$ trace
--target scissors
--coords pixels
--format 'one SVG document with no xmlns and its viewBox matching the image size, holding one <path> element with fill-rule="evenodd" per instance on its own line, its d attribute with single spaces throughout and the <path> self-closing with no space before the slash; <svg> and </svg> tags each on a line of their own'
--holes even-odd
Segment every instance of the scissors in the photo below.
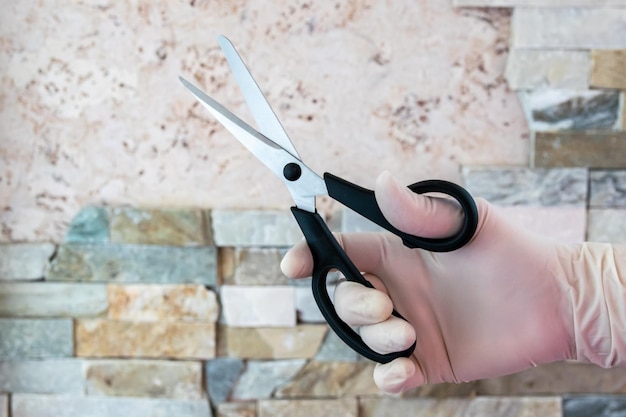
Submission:
<svg viewBox="0 0 626 417">
<path fill-rule="evenodd" d="M 405 246 L 436 252 L 447 252 L 461 248 L 473 238 L 478 222 L 478 213 L 474 200 L 465 189 L 453 183 L 441 180 L 426 180 L 407 186 L 414 193 L 443 193 L 457 200 L 464 213 L 463 225 L 457 233 L 447 238 L 425 238 L 408 234 L 396 229 L 386 220 L 378 206 L 373 191 L 361 187 L 329 173 L 320 176 L 310 169 L 302 160 L 274 112 L 234 46 L 226 37 L 219 35 L 218 42 L 230 68 L 259 127 L 258 131 L 250 126 L 202 91 L 183 78 L 179 77 L 183 84 L 203 106 L 207 108 L 219 122 L 286 185 L 295 203 L 291 210 L 302 231 L 313 256 L 312 291 L 316 302 L 328 324 L 346 344 L 363 356 L 380 363 L 387 363 L 396 358 L 410 356 L 414 351 L 416 344 L 403 351 L 381 354 L 368 347 L 357 332 L 338 317 L 326 288 L 327 273 L 337 269 L 349 280 L 373 288 L 372 284 L 364 278 L 330 232 L 325 222 L 316 211 L 316 196 L 327 195 L 368 219 L 401 238 Z M 394 310 L 393 315 L 403 318 Z"/>
</svg>

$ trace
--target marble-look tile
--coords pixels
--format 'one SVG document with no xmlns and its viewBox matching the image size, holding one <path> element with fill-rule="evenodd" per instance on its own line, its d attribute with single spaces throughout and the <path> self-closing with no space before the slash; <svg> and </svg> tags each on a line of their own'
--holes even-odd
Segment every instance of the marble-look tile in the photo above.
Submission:
<svg viewBox="0 0 626 417">
<path fill-rule="evenodd" d="M 85 392 L 87 396 L 169 398 L 185 400 L 198 400 L 203 398 L 202 377 L 202 366 L 201 362 L 179 361 L 123 359 L 125 360 L 84 360 L 83 368 L 85 383 Z"/>
<path fill-rule="evenodd" d="M 619 207 L 626 208 L 626 170 L 592 170 L 590 173 L 590 185 L 589 194 L 590 192 L 589 204 L 591 208 L 617 208 Z"/>
<path fill-rule="evenodd" d="M 216 322 L 218 315 L 219 307 L 215 293 L 204 286 L 187 284 L 177 285 L 145 284 L 128 284 L 124 285 L 108 284 L 107 289 L 109 307 L 108 312 L 108 318 L 115 320 L 138 321 L 195 321 Z"/>
<path fill-rule="evenodd" d="M 586 417 L 590 416 L 597 417 L 618 417 L 626 414 L 626 395 L 618 395 L 616 396 L 568 396 L 563 399 L 563 417 Z"/>
<path fill-rule="evenodd" d="M 536 132 L 534 140 L 534 167 L 580 167 L 599 168 L 622 169 L 626 168 L 626 132 Z"/>
<path fill-rule="evenodd" d="M 208 285 L 215 285 L 217 272 L 217 250 L 213 247 L 175 247 L 169 246 L 113 244 L 109 245 L 89 244 L 62 244 L 47 273 L 47 280 L 58 281 L 119 282 L 128 283 L 194 283 Z"/>
<path fill-rule="evenodd" d="M 465 186 L 470 193 L 476 197 L 481 197 L 496 205 L 505 206 L 531 205 L 536 206 L 571 206 L 584 207 L 587 202 L 588 170 L 581 168 L 535 169 L 512 167 L 464 167 L 462 172 Z"/>
<path fill-rule="evenodd" d="M 0 244 L 0 281 L 9 280 L 34 280 L 43 278 L 50 258 L 53 254 L 55 250 L 55 245 L 48 243 L 8 243 L 6 244 Z"/>
<path fill-rule="evenodd" d="M 359 417 L 357 402 L 356 398 L 341 398 L 339 399 L 309 400 L 291 400 L 287 401 L 281 400 L 260 400 L 258 406 L 258 417 L 287 417 L 296 416 L 319 417 L 326 417 L 330 416 L 337 417 Z"/>
<path fill-rule="evenodd" d="M 218 405 L 217 410 L 217 417 L 257 417 L 257 403 L 254 401 L 250 402 L 241 402 L 223 403 Z"/>
<path fill-rule="evenodd" d="M 553 0 L 549 1 L 543 0 L 453 0 L 453 4 L 457 6 L 488 7 L 544 7 L 548 8 L 557 7 L 599 7 L 622 6 L 626 6 L 626 0 Z"/>
<path fill-rule="evenodd" d="M 284 384 L 289 382 L 306 365 L 306 359 L 292 359 L 290 360 L 258 361 L 248 361 L 245 371 L 242 373 L 235 386 L 232 393 L 232 399 L 237 400 L 268 399 L 272 397 L 277 389 L 279 389 Z"/>
<path fill-rule="evenodd" d="M 11 400 L 11 417 L 66 417 L 83 416 L 98 417 L 125 416 L 143 417 L 166 416 L 189 417 L 211 417 L 211 410 L 206 400 L 184 400 L 162 399 L 132 398 L 84 397 L 76 396 L 25 394 L 14 394 Z"/>
<path fill-rule="evenodd" d="M 212 404 L 219 405 L 230 399 L 232 390 L 244 369 L 245 365 L 244 361 L 239 358 L 217 357 L 217 358 L 207 361 L 205 367 L 207 392 Z"/>
<path fill-rule="evenodd" d="M 577 131 L 588 130 L 609 130 L 617 128 L 619 123 L 620 101 L 620 95 L 618 91 L 586 90 L 579 91 L 573 90 L 541 89 L 519 92 L 520 98 L 524 107 L 531 129 L 537 131 L 573 130 Z"/>
<path fill-rule="evenodd" d="M 249 359 L 290 359 L 313 358 L 319 349 L 328 329 L 326 325 L 299 325 L 294 327 L 280 328 L 239 328 L 225 327 L 226 348 L 228 356 Z"/>
<path fill-rule="evenodd" d="M 118 243 L 143 244 L 181 246 L 202 246 L 211 245 L 210 237 L 206 232 L 210 230 L 201 210 L 185 209 L 150 209 L 128 208 L 113 208 L 110 212 L 110 234 L 111 242 Z"/>
<path fill-rule="evenodd" d="M 590 60 L 589 53 L 585 51 L 565 50 L 546 50 L 520 49 L 514 48 L 509 53 L 505 74 L 509 87 L 514 90 L 523 90 L 548 88 L 559 89 L 582 90 L 589 88 Z"/>
<path fill-rule="evenodd" d="M 0 361 L 0 392 L 51 394 L 61 394 L 84 395 L 85 391 L 85 384 L 82 369 L 83 363 L 82 359 L 67 358 L 65 359 L 56 359 L 34 360 L 17 359 L 6 361 Z"/>
<path fill-rule="evenodd" d="M 295 378 L 287 382 L 275 392 L 275 398 L 307 398 L 336 396 L 341 397 L 349 397 L 373 395 L 383 395 L 376 385 L 372 377 L 375 366 L 373 362 L 309 362 L 298 374 Z"/>
<path fill-rule="evenodd" d="M 291 246 L 301 240 L 303 235 L 291 212 L 287 211 L 277 211 L 267 210 L 263 211 L 249 210 L 229 210 L 217 209 L 212 211 L 212 224 L 215 242 L 219 246 L 236 246 L 279 247 Z"/>
<path fill-rule="evenodd" d="M 92 319 L 76 320 L 75 333 L 76 355 L 82 357 L 116 357 L 196 359 L 212 359 L 215 355 L 215 324 L 198 322 L 134 322 Z"/>
<path fill-rule="evenodd" d="M 0 318 L 0 359 L 54 358 L 69 357 L 74 354 L 73 337 L 73 327 L 71 319 L 18 319 Z"/>
<path fill-rule="evenodd" d="M 225 324 L 231 327 L 281 327 L 296 326 L 295 288 L 290 286 L 231 286 L 225 285 L 220 288 L 220 295 L 223 318 Z"/>
<path fill-rule="evenodd" d="M 280 268 L 280 263 L 287 249 L 269 248 L 260 248 L 228 247 L 219 249 L 220 275 L 222 280 L 221 284 L 230 285 L 287 285 L 293 281 L 283 274 Z"/>
<path fill-rule="evenodd" d="M 556 240 L 572 243 L 579 243 L 584 241 L 586 228 L 587 211 L 585 207 L 558 207 L 515 206 L 513 207 L 496 207 L 495 209 L 511 223 L 527 231 Z"/>
<path fill-rule="evenodd" d="M 587 240 L 595 242 L 616 243 L 626 243 L 626 209 L 590 209 L 589 213 L 587 231 Z"/>
<path fill-rule="evenodd" d="M 27 283 L 0 283 L 0 316 L 9 317 L 87 317 L 101 315 L 107 311 L 108 306 L 106 294 L 107 290 L 105 284 L 65 283 L 45 282 L 47 283 L 31 282 Z"/>
<path fill-rule="evenodd" d="M 626 90 L 626 71 L 623 70 L 626 68 L 626 49 L 620 50 L 593 50 L 591 53 L 591 59 L 592 65 L 590 81 L 591 86 L 599 88 L 617 89 Z"/>
<path fill-rule="evenodd" d="M 582 8 L 533 8 L 521 7 L 514 10 L 511 26 L 511 45 L 516 48 L 588 49 L 621 49 L 626 48 L 626 27 L 622 24 L 626 16 L 626 8 L 592 7 Z"/>
<path fill-rule="evenodd" d="M 65 243 L 105 243 L 109 242 L 109 207 L 87 206 L 79 211 L 72 219 L 64 239 Z"/>
</svg>

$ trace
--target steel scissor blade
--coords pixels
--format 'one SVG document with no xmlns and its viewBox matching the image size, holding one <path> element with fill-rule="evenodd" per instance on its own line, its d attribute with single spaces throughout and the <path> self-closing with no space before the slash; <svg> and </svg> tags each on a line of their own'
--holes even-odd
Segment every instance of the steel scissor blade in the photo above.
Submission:
<svg viewBox="0 0 626 417">
<path fill-rule="evenodd" d="M 247 68 L 243 60 L 230 40 L 222 35 L 218 35 L 218 42 L 233 74 L 252 113 L 261 133 L 279 145 L 295 157 L 301 159 L 297 151 L 288 136 L 282 125 L 256 82 Z"/>
</svg>

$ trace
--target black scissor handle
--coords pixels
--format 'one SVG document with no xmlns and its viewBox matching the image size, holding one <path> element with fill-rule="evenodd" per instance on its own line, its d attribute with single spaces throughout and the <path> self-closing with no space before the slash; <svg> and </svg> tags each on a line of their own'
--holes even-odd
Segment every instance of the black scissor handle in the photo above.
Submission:
<svg viewBox="0 0 626 417">
<path fill-rule="evenodd" d="M 408 350 L 386 354 L 381 354 L 371 349 L 353 329 L 340 319 L 335 310 L 326 287 L 326 279 L 329 272 L 333 269 L 337 269 L 345 276 L 347 280 L 357 282 L 368 287 L 373 288 L 372 284 L 363 277 L 333 236 L 319 214 L 306 211 L 293 206 L 291 209 L 305 237 L 313 256 L 312 290 L 316 302 L 322 314 L 335 333 L 350 347 L 361 355 L 379 363 L 387 363 L 397 358 L 410 356 L 416 347 L 415 342 Z M 394 309 L 393 314 L 402 318 Z"/>
<path fill-rule="evenodd" d="M 324 173 L 324 179 L 330 196 L 361 215 L 401 238 L 405 246 L 412 248 L 419 248 L 434 252 L 449 252 L 460 248 L 469 242 L 474 235 L 478 224 L 478 211 L 473 198 L 465 189 L 458 185 L 444 180 L 426 180 L 407 186 L 412 191 L 419 194 L 435 192 L 451 196 L 460 204 L 464 213 L 463 224 L 458 232 L 449 237 L 441 238 L 427 238 L 411 235 L 397 229 L 386 220 L 377 204 L 374 192 L 342 179 L 329 173 Z"/>
</svg>

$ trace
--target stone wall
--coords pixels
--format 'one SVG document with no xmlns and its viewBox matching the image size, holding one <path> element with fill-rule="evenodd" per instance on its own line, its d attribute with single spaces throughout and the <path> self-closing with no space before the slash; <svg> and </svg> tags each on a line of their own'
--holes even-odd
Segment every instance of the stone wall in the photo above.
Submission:
<svg viewBox="0 0 626 417">
<path fill-rule="evenodd" d="M 3 217 L 3 243 L 0 247 L 0 417 L 152 415 L 203 416 L 323 416 L 378 417 L 404 415 L 575 416 L 620 415 L 626 407 L 626 373 L 619 369 L 606 370 L 578 363 L 556 363 L 506 377 L 463 384 L 425 386 L 396 398 L 382 396 L 372 382 L 373 364 L 346 348 L 328 329 L 312 299 L 308 281 L 289 281 L 277 267 L 286 249 L 302 237 L 289 211 L 218 208 L 142 208 L 146 206 L 169 206 L 166 200 L 134 207 L 118 204 L 84 206 L 66 225 L 63 220 L 72 205 L 53 193 L 36 197 L 47 209 L 35 212 L 34 226 L 12 214 Z M 482 27 L 491 36 L 507 28 L 511 7 L 511 35 L 505 75 L 509 87 L 518 93 L 533 140 L 523 142 L 529 159 L 522 166 L 502 153 L 465 159 L 459 178 L 473 194 L 487 198 L 521 225 L 554 238 L 578 243 L 584 239 L 626 243 L 626 143 L 624 106 L 626 37 L 626 0 L 455 0 L 464 15 L 488 20 Z M 377 114 L 392 124 L 389 132 L 403 145 L 426 151 L 427 145 L 407 133 L 411 126 L 429 130 L 420 111 L 441 112 L 434 101 L 422 104 L 403 94 L 397 107 L 381 107 Z M 372 227 L 350 212 L 328 210 L 328 221 L 335 231 L 368 231 Z M 484 144 L 519 150 L 520 131 L 493 130 L 494 139 Z M 489 85 L 494 69 L 478 60 L 463 77 L 478 77 L 486 92 L 505 87 Z M 383 47 L 377 56 L 378 66 L 390 60 Z M 163 45 L 160 57 L 177 50 L 174 46 Z M 45 189 L 47 182 L 36 176 L 33 186 Z M 57 117 L 67 117 L 71 109 L 57 102 L 63 112 Z M 19 198 L 11 200 L 13 214 L 19 210 Z M 481 7 L 507 7 L 497 14 Z M 116 185 L 107 181 L 107 193 L 115 193 Z M 50 218 L 56 219 L 55 227 L 41 226 Z M 460 85 L 460 91 L 478 85 L 471 82 Z M 476 106 L 476 95 L 465 104 Z M 490 130 L 480 124 L 481 136 Z M 113 198 L 106 203 L 129 202 Z M 361 3 L 353 12 L 367 8 Z M 53 159 L 54 148 L 45 155 Z"/>
</svg>

